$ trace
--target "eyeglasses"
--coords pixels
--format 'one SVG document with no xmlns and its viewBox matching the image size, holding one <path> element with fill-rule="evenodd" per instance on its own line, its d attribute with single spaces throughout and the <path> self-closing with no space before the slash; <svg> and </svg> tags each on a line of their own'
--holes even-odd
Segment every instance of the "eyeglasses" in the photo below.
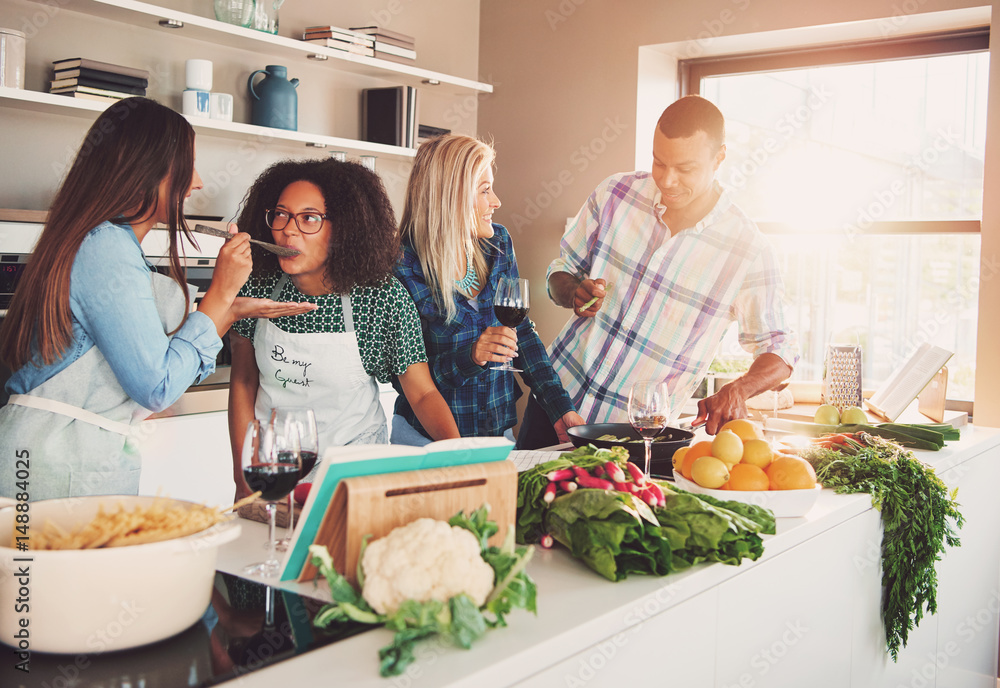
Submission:
<svg viewBox="0 0 1000 688">
<path fill-rule="evenodd" d="M 287 227 L 289 220 L 293 218 L 297 228 L 304 234 L 314 234 L 320 231 L 326 218 L 326 215 L 313 212 L 306 212 L 293 214 L 283 210 L 275 208 L 276 209 L 268 209 L 265 214 L 266 223 L 272 230 L 281 231 Z"/>
</svg>

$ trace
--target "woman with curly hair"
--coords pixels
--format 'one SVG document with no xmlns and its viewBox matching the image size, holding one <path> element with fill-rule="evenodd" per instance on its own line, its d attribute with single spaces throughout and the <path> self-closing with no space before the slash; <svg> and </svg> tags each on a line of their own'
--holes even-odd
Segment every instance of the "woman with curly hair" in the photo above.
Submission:
<svg viewBox="0 0 1000 688">
<path fill-rule="evenodd" d="M 491 306 L 500 279 L 519 277 L 511 237 L 503 226 L 493 222 L 493 214 L 501 205 L 494 189 L 493 165 L 496 154 L 491 146 L 470 136 L 444 135 L 420 145 L 408 183 L 401 223 L 403 253 L 394 273 L 412 295 L 422 321 L 433 379 L 448 403 L 464 436 L 506 436 L 516 422 L 516 400 L 522 394 L 512 374 L 487 365 L 517 357 L 524 381 L 541 404 L 561 441 L 569 441 L 565 429 L 583 423 L 556 375 L 532 322 L 527 318 L 515 329 L 499 325 Z M 429 430 L 402 396 L 396 400 L 392 442 L 404 444 L 427 444 Z"/>
<path fill-rule="evenodd" d="M 392 207 L 378 176 L 357 163 L 330 160 L 280 161 L 265 171 L 249 189 L 237 222 L 251 237 L 296 249 L 302 253 L 288 259 L 254 251 L 254 270 L 241 295 L 268 297 L 280 302 L 307 302 L 317 304 L 317 310 L 299 316 L 269 320 L 243 320 L 233 326 L 229 416 L 237 495 L 249 494 L 240 469 L 240 455 L 245 428 L 251 419 L 267 420 L 271 407 L 283 405 L 312 407 L 316 414 L 321 451 L 330 446 L 387 442 L 386 423 L 376 382 L 396 376 L 409 403 L 434 440 L 460 436 L 455 421 L 430 376 L 417 312 L 406 290 L 391 274 L 400 249 Z"/>
</svg>

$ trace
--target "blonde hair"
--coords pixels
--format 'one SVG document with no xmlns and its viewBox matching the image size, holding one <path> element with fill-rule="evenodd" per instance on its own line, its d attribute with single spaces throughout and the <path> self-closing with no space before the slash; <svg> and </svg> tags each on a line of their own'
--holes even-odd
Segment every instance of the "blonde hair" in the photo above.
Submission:
<svg viewBox="0 0 1000 688">
<path fill-rule="evenodd" d="M 417 152 L 408 183 L 401 221 L 401 237 L 412 244 L 417 254 L 427 283 L 448 322 L 457 316 L 456 295 L 462 293 L 456 286 L 456 276 L 459 257 L 471 252 L 473 265 L 480 284 L 484 284 L 488 274 L 487 262 L 476 233 L 479 220 L 476 209 L 476 197 L 479 181 L 495 161 L 495 152 L 492 146 L 473 137 L 449 134 L 435 138 L 421 145 Z"/>
</svg>

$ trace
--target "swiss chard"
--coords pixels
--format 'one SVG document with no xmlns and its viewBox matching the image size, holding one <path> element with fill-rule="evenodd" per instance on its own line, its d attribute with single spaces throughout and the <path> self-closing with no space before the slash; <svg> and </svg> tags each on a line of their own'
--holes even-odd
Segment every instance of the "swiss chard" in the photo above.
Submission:
<svg viewBox="0 0 1000 688">
<path fill-rule="evenodd" d="M 553 472 L 573 466 L 588 470 L 613 462 L 619 469 L 628 462 L 625 450 L 599 450 L 592 447 L 582 447 L 519 475 L 518 535 L 526 541 L 536 541 L 543 532 L 566 546 L 573 555 L 610 580 L 620 580 L 631 573 L 663 575 L 706 560 L 737 564 L 744 558 L 757 559 L 764 548 L 759 533 L 775 533 L 774 514 L 760 507 L 733 502 L 725 502 L 675 489 L 667 483 L 658 484 L 665 497 L 652 508 L 637 495 L 617 490 L 581 489 L 561 495 L 547 503 L 541 496 Z"/>
</svg>

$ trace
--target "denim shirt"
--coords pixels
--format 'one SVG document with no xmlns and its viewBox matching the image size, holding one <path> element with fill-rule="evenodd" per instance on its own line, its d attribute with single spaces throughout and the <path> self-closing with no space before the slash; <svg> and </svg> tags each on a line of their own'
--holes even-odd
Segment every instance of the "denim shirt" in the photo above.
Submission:
<svg viewBox="0 0 1000 688">
<path fill-rule="evenodd" d="M 402 255 L 394 273 L 411 294 L 419 312 L 432 378 L 451 410 L 462 436 L 499 436 L 516 424 L 516 402 L 521 393 L 513 373 L 493 370 L 494 362 L 482 367 L 472 361 L 471 350 L 485 328 L 500 325 L 493 311 L 492 303 L 500 277 L 519 277 L 511 238 L 503 226 L 493 223 L 494 237 L 482 242 L 490 271 L 478 299 L 478 310 L 465 297 L 457 296 L 457 318 L 447 323 L 426 282 L 416 251 L 405 241 Z M 517 327 L 518 355 L 511 363 L 524 371 L 521 375 L 553 423 L 575 408 L 553 370 L 548 356 L 531 320 L 527 318 Z M 392 383 L 399 393 L 394 411 L 426 436 L 401 389 L 397 379 Z"/>
<path fill-rule="evenodd" d="M 28 364 L 13 373 L 5 387 L 9 394 L 27 393 L 66 368 L 94 346 L 98 347 L 124 390 L 134 401 L 155 412 L 172 405 L 191 384 L 214 371 L 216 356 L 222 345 L 213 322 L 208 316 L 196 311 L 190 314 L 182 327 L 169 338 L 165 332 L 154 300 L 150 279 L 151 265 L 146 259 L 135 234 L 129 225 L 104 222 L 89 232 L 82 243 L 73 262 L 70 287 L 70 303 L 72 319 L 72 339 L 60 358 L 49 365 Z"/>
</svg>

